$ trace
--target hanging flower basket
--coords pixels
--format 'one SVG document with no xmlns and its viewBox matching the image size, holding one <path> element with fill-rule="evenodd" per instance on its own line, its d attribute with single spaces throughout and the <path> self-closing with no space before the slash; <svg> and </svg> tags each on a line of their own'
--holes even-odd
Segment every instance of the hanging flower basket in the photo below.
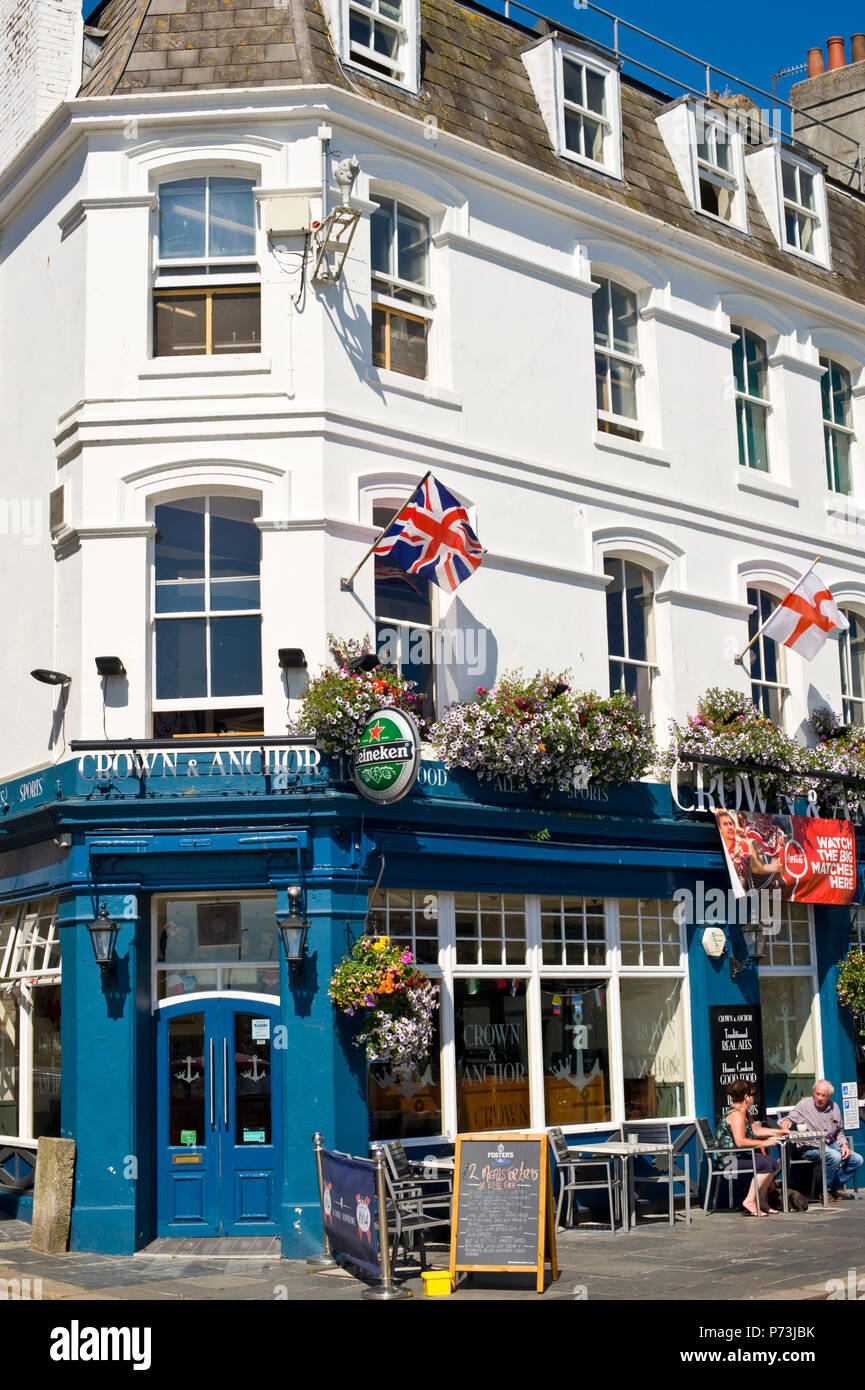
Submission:
<svg viewBox="0 0 865 1390">
<path fill-rule="evenodd" d="M 860 1038 L 865 1038 L 865 962 L 865 951 L 851 947 L 846 958 L 838 963 L 837 991 L 840 1002 L 852 1011 Z"/>
<path fill-rule="evenodd" d="M 302 700 L 300 712 L 288 725 L 288 733 L 311 735 L 325 752 L 331 754 L 347 754 L 356 748 L 370 713 L 377 708 L 396 708 L 418 719 L 422 697 L 415 693 L 415 683 L 407 680 L 393 667 L 379 665 L 370 672 L 351 670 L 352 664 L 362 657 L 372 655 L 372 642 L 368 635 L 361 640 L 339 639 L 329 632 L 328 641 L 336 670 L 324 669 L 320 675 L 311 679 Z"/>
<path fill-rule="evenodd" d="M 479 687 L 474 701 L 451 706 L 427 734 L 447 768 L 470 768 L 483 781 L 506 775 L 521 789 L 538 786 L 567 790 L 582 781 L 586 773 L 597 783 L 627 783 L 637 781 L 650 767 L 656 754 L 651 729 L 632 698 L 620 692 L 606 699 L 593 692 L 572 692 L 565 675 L 544 672 L 527 679 L 518 671 L 504 674 L 494 689 Z"/>
<path fill-rule="evenodd" d="M 415 967 L 411 951 L 391 945 L 388 936 L 373 937 L 364 935 L 336 968 L 329 984 L 329 996 L 336 1008 L 348 1016 L 363 1015 L 362 1031 L 354 1038 L 355 1046 L 366 1047 L 368 1061 L 389 1061 L 392 1065 L 423 1069 L 432 1046 L 433 1028 L 432 1014 L 439 1006 L 439 986 Z"/>
</svg>

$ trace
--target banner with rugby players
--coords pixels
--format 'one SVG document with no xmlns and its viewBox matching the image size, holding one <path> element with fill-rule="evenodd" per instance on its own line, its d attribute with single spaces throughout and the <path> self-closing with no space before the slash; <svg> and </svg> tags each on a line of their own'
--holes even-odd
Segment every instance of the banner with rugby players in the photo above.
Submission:
<svg viewBox="0 0 865 1390">
<path fill-rule="evenodd" d="M 855 832 L 852 821 L 760 813 L 747 813 L 721 809 L 714 811 L 735 896 L 740 897 L 755 890 L 780 891 L 782 901 L 843 905 L 850 903 L 854 895 L 856 876 Z"/>
</svg>

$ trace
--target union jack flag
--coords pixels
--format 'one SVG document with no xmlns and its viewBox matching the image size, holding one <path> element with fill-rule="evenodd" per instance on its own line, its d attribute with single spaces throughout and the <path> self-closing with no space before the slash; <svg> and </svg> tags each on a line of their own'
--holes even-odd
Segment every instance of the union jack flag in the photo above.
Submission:
<svg viewBox="0 0 865 1390">
<path fill-rule="evenodd" d="M 429 477 L 417 489 L 394 522 L 383 534 L 375 548 L 375 556 L 387 556 L 391 565 L 403 572 L 431 580 L 450 594 L 478 568 L 485 552 L 469 523 L 467 511 L 449 491 L 433 477 Z"/>
</svg>

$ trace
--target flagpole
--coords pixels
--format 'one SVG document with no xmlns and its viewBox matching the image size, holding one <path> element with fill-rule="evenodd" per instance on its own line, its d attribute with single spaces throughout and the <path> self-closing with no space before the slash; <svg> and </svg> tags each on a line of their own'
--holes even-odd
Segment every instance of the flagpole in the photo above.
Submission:
<svg viewBox="0 0 865 1390">
<path fill-rule="evenodd" d="M 734 664 L 741 664 L 746 653 L 755 642 L 756 642 L 766 626 L 774 616 L 776 610 L 773 610 L 767 618 L 761 625 L 742 651 L 734 660 Z M 807 570 L 803 573 L 789 592 L 792 595 L 814 570 L 821 557 L 817 556 Z"/>
<path fill-rule="evenodd" d="M 398 519 L 411 501 L 415 494 L 432 474 L 431 468 L 425 474 L 418 484 L 411 491 L 409 496 L 394 514 L 386 525 L 376 538 L 350 576 L 340 580 L 340 589 L 344 592 L 353 592 L 353 581 L 359 571 L 369 558 L 376 548 L 382 537 Z"/>
</svg>

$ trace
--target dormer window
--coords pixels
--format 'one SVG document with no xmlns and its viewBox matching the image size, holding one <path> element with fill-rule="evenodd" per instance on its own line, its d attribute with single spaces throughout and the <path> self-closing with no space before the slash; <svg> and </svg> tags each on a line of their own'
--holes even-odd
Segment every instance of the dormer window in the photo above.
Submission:
<svg viewBox="0 0 865 1390">
<path fill-rule="evenodd" d="M 705 102 L 686 97 L 677 100 L 660 112 L 655 120 L 683 189 L 694 211 L 744 231 L 748 230 L 747 203 L 743 135 L 734 114 L 711 107 Z"/>
<path fill-rule="evenodd" d="M 341 62 L 416 93 L 419 85 L 419 0 L 322 0 L 335 49 Z"/>
<path fill-rule="evenodd" d="M 821 219 L 817 215 L 816 188 L 816 174 L 798 162 L 782 155 L 781 165 L 784 217 L 783 225 L 786 244 L 789 248 L 811 255 L 819 254 L 816 249 Z"/>
<path fill-rule="evenodd" d="M 698 193 L 700 209 L 725 221 L 734 221 L 734 205 L 738 185 L 734 167 L 734 152 L 726 126 L 721 120 L 705 119 L 697 122 L 697 167 Z"/>
<path fill-rule="evenodd" d="M 578 50 L 551 33 L 523 53 L 522 57 L 556 154 L 617 177 L 622 178 L 622 147 L 618 68 L 598 52 Z"/>
</svg>

